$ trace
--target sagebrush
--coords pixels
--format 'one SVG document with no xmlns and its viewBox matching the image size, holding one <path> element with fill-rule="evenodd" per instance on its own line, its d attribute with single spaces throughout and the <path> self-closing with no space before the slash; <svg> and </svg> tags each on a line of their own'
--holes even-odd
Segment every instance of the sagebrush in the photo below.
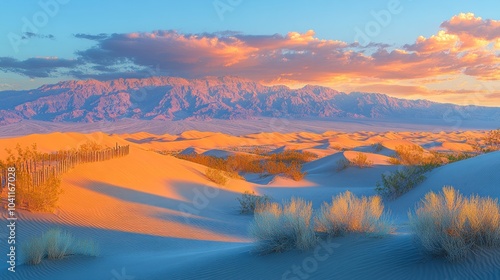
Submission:
<svg viewBox="0 0 500 280">
<path fill-rule="evenodd" d="M 316 219 L 315 227 L 318 232 L 323 232 L 331 236 L 336 236 L 354 232 L 361 233 L 369 233 L 379 235 L 389 233 L 391 228 L 384 215 L 384 207 L 380 196 L 363 197 L 359 198 L 354 195 L 351 192 L 347 191 L 334 197 L 333 196 L 331 204 L 324 202 Z"/>
<path fill-rule="evenodd" d="M 482 247 L 500 247 L 500 206 L 497 199 L 493 199 L 488 197 L 480 197 L 476 195 L 468 197 L 464 197 L 452 187 L 443 187 L 442 192 L 438 194 L 432 192 L 428 193 L 418 206 L 414 213 L 409 213 L 410 224 L 415 234 L 417 240 L 422 246 L 424 250 L 432 254 L 445 256 L 448 260 L 455 261 L 465 258 L 476 249 Z"/>
<path fill-rule="evenodd" d="M 387 174 L 382 174 L 381 177 L 382 181 L 376 183 L 376 191 L 381 195 L 385 197 L 392 198 L 398 197 L 412 189 L 419 184 L 423 182 L 426 178 L 424 174 L 428 171 L 425 167 L 417 166 L 405 166 L 391 173 Z"/>
<path fill-rule="evenodd" d="M 35 265 L 40 263 L 44 258 L 53 259 L 61 259 L 70 255 L 75 255 L 98 256 L 98 245 L 93 240 L 87 239 L 77 239 L 68 232 L 58 229 L 50 229 L 39 237 L 35 237 L 23 244 L 22 251 L 24 255 L 24 263 Z"/>
<path fill-rule="evenodd" d="M 266 204 L 270 202 L 270 197 L 266 195 L 261 196 L 256 194 L 255 193 L 255 192 L 246 191 L 241 195 L 243 196 L 237 198 L 240 204 L 240 213 L 244 213 L 245 214 L 250 213 L 254 213 L 256 208 L 260 205 Z"/>
<path fill-rule="evenodd" d="M 312 248 L 318 241 L 314 231 L 312 220 L 312 203 L 298 198 L 292 198 L 290 202 L 286 203 L 282 206 L 277 203 L 268 203 L 258 206 L 255 211 L 254 220 L 251 226 L 250 233 L 258 242 L 257 250 L 263 253 L 281 252 L 294 249 L 305 250 Z"/>
</svg>

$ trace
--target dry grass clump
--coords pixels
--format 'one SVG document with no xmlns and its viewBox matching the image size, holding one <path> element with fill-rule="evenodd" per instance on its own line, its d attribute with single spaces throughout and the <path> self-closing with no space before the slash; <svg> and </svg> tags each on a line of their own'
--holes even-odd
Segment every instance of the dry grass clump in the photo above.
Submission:
<svg viewBox="0 0 500 280">
<path fill-rule="evenodd" d="M 266 195 L 262 196 L 255 194 L 255 192 L 246 191 L 242 194 L 241 198 L 237 198 L 240 204 L 240 213 L 244 214 L 253 213 L 255 212 L 255 209 L 261 205 L 269 203 L 270 199 L 270 197 Z"/>
<path fill-rule="evenodd" d="M 398 164 L 405 165 L 414 166 L 435 165 L 439 165 L 441 162 L 439 158 L 434 155 L 436 154 L 429 153 L 424 150 L 421 146 L 417 145 L 401 145 L 397 146 L 395 150 L 396 154 L 395 156 L 390 158 L 389 162 L 396 165 Z"/>
<path fill-rule="evenodd" d="M 373 165 L 373 161 L 369 160 L 368 159 L 367 155 L 358 152 L 355 158 L 351 160 L 344 158 L 339 159 L 337 162 L 337 171 L 341 171 L 349 167 L 354 166 L 360 168 L 365 168 L 372 167 Z"/>
<path fill-rule="evenodd" d="M 221 170 L 211 168 L 207 168 L 205 172 L 205 176 L 211 181 L 219 185 L 223 186 L 227 184 L 228 179 L 226 178 Z"/>
<path fill-rule="evenodd" d="M 317 155 L 310 152 L 305 151 L 301 152 L 296 150 L 284 150 L 283 152 L 279 153 L 274 153 L 269 156 L 269 160 L 274 161 L 291 163 L 295 162 L 296 163 L 304 163 L 312 160 L 313 159 L 317 158 Z"/>
<path fill-rule="evenodd" d="M 51 212 L 56 206 L 59 196 L 62 192 L 60 177 L 53 175 L 48 177 L 44 183 L 35 187 L 32 176 L 25 170 L 18 168 L 16 170 L 16 202 L 19 208 L 25 208 L 30 211 L 41 212 Z M 5 169 L 12 166 L 20 166 L 25 162 L 35 162 L 41 159 L 43 155 L 37 149 L 37 145 L 34 144 L 30 147 L 23 148 L 17 143 L 15 150 L 6 149 L 8 156 L 5 161 L 0 160 L 0 169 Z"/>
<path fill-rule="evenodd" d="M 185 155 L 179 154 L 175 156 L 181 159 L 192 161 L 206 166 L 210 168 L 223 171 L 226 176 L 233 178 L 244 179 L 238 173 L 255 173 L 265 175 L 276 175 L 283 174 L 297 181 L 302 180 L 306 174 L 301 171 L 303 163 L 316 157 L 317 156 L 309 152 L 301 152 L 293 150 L 287 150 L 279 153 L 268 155 L 242 155 L 238 154 L 229 156 L 226 159 L 213 156 L 201 155 L 197 154 Z"/>
<path fill-rule="evenodd" d="M 369 160 L 368 161 L 367 155 L 366 155 L 362 153 L 357 153 L 356 157 L 352 160 L 351 161 L 351 165 L 354 166 L 361 168 L 364 168 L 373 166 L 373 161 Z"/>
<path fill-rule="evenodd" d="M 464 197 L 452 187 L 443 187 L 442 193 L 438 194 L 431 192 L 427 194 L 414 213 L 409 213 L 410 223 L 415 233 L 417 239 L 425 250 L 431 254 L 442 255 L 452 261 L 463 259 L 475 249 L 479 247 L 496 247 L 500 246 L 500 207 L 497 199 L 494 200 L 488 197 L 484 198 L 478 196 Z"/>
<path fill-rule="evenodd" d="M 258 251 L 265 253 L 281 252 L 294 249 L 306 250 L 314 246 L 318 241 L 320 236 L 336 236 L 348 233 L 367 233 L 377 235 L 388 234 L 392 229 L 384 213 L 384 208 L 380 196 L 364 197 L 358 198 L 348 191 L 333 198 L 331 204 L 324 203 L 318 215 L 313 219 L 312 203 L 299 199 L 294 198 L 282 206 L 277 203 L 256 203 L 254 219 L 249 232 L 258 242 Z"/>
<path fill-rule="evenodd" d="M 485 152 L 489 152 L 496 151 L 500 150 L 500 129 L 495 129 L 497 130 L 492 130 L 488 132 L 486 136 L 484 137 L 485 147 L 483 147 L 482 151 Z"/>
<path fill-rule="evenodd" d="M 79 255 L 96 256 L 98 255 L 98 246 L 93 240 L 82 240 L 76 239 L 68 232 L 57 229 L 51 229 L 46 232 L 40 237 L 36 237 L 25 243 L 22 249 L 24 255 L 25 263 L 35 265 L 40 263 L 44 258 L 53 259 L 61 259 L 67 256 L 79 254 Z"/>
<path fill-rule="evenodd" d="M 292 198 L 290 202 L 284 203 L 283 207 L 277 203 L 268 203 L 260 205 L 255 209 L 255 213 L 254 220 L 251 226 L 250 231 L 251 235 L 258 240 L 258 251 L 265 253 L 281 252 L 294 249 L 305 250 L 313 247 L 317 242 L 312 223 L 312 203 L 298 198 Z"/>
<path fill-rule="evenodd" d="M 350 165 L 351 167 L 351 163 L 348 159 L 344 158 L 342 158 L 337 161 L 337 171 L 339 171 L 339 172 L 349 167 Z"/>
<path fill-rule="evenodd" d="M 380 143 L 376 143 L 372 144 L 372 148 L 376 151 L 374 152 L 378 152 L 383 151 L 381 150 L 385 147 Z"/>
<path fill-rule="evenodd" d="M 334 197 L 333 196 L 331 204 L 325 202 L 322 206 L 319 214 L 316 220 L 316 230 L 327 234 L 331 236 L 343 235 L 350 232 L 362 233 L 382 234 L 390 232 L 390 227 L 383 215 L 384 207 L 380 196 L 363 197 L 359 198 L 354 195 L 351 192 L 347 191 Z"/>
<path fill-rule="evenodd" d="M 382 181 L 376 183 L 376 191 L 381 195 L 385 197 L 392 198 L 396 198 L 407 192 L 412 189 L 417 185 L 424 181 L 426 178 L 424 174 L 427 170 L 426 168 L 418 166 L 406 166 L 389 174 L 381 174 Z"/>
</svg>

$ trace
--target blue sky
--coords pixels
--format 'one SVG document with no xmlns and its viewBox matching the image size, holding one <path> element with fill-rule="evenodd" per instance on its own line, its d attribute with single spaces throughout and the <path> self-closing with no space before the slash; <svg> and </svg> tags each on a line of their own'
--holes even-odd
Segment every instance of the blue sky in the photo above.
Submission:
<svg viewBox="0 0 500 280">
<path fill-rule="evenodd" d="M 39 57 L 72 60 L 83 59 L 79 53 L 99 46 L 100 41 L 75 38 L 75 34 L 97 35 L 103 33 L 109 36 L 113 34 L 150 33 L 156 30 L 171 30 L 183 35 L 195 34 L 201 35 L 227 31 L 235 31 L 245 35 L 269 35 L 278 34 L 285 37 L 291 32 L 302 34 L 314 29 L 314 39 L 340 41 L 349 44 L 355 42 L 357 30 L 365 30 L 370 23 L 377 22 L 374 14 L 389 10 L 388 5 L 396 5 L 400 11 L 396 14 L 390 12 L 390 19 L 385 26 L 381 26 L 374 36 L 370 36 L 370 41 L 385 44 L 388 52 L 406 45 L 414 44 L 419 35 L 428 38 L 442 30 L 442 23 L 461 13 L 473 13 L 476 17 L 498 20 L 499 1 L 427 1 L 390 0 L 378 1 L 307 1 L 303 0 L 277 1 L 226 0 L 174 1 L 95 1 L 57 0 L 23 1 L 6 0 L 2 4 L 1 14 L 2 22 L 1 30 L 0 57 L 23 61 Z M 26 75 L 25 68 L 21 74 L 11 62 L 8 67 L 0 64 L 0 90 L 33 88 L 42 84 L 83 77 L 70 74 L 66 71 L 51 72 L 47 75 Z M 68 62 L 64 68 L 79 67 L 79 73 L 85 72 L 90 75 L 96 71 L 87 64 L 79 65 Z M 331 78 L 322 84 L 346 90 L 351 89 Z M 13 43 L 13 38 L 24 37 L 22 29 L 27 26 L 28 33 L 34 31 L 31 37 Z M 175 67 L 170 65 L 165 66 L 171 75 L 189 76 L 186 71 L 177 73 Z M 319 83 L 314 79 L 304 80 L 292 79 L 287 84 Z M 447 88 L 444 81 L 441 86 L 433 84 L 425 85 L 429 89 L 438 89 Z M 404 79 L 398 86 L 416 86 L 417 82 L 411 83 Z M 372 55 L 377 49 L 363 50 L 365 55 Z M 234 74 L 245 76 L 247 72 L 236 72 Z M 132 58 L 135 64 L 140 59 Z M 31 23 L 36 29 L 28 28 Z M 43 6 L 50 7 L 47 11 Z M 268 82 L 274 79 L 269 77 Z M 498 83 L 491 87 L 496 88 Z"/>
</svg>

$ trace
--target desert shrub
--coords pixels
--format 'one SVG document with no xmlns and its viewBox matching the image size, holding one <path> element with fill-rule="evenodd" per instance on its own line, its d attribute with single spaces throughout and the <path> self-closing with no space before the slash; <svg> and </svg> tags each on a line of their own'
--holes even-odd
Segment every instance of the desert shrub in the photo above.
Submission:
<svg viewBox="0 0 500 280">
<path fill-rule="evenodd" d="M 254 220 L 251 226 L 250 231 L 251 235 L 258 241 L 258 245 L 257 250 L 263 253 L 281 252 L 294 249 L 306 250 L 313 247 L 317 242 L 313 227 L 311 220 L 312 214 L 312 203 L 296 198 L 292 198 L 290 202 L 284 203 L 283 207 L 277 203 L 268 203 L 258 206 L 255 211 Z"/>
<path fill-rule="evenodd" d="M 62 192 L 60 178 L 54 175 L 49 176 L 45 182 L 37 186 L 33 185 L 33 179 L 30 173 L 26 169 L 16 168 L 16 200 L 18 205 L 30 211 L 44 211 L 49 212 L 53 210 L 56 206 L 59 196 Z M 34 162 L 34 164 L 44 156 L 37 149 L 36 143 L 29 147 L 22 148 L 18 143 L 14 150 L 6 149 L 8 155 L 6 161 L 0 161 L 0 168 L 7 168 L 13 166 L 21 166 L 26 162 Z"/>
<path fill-rule="evenodd" d="M 382 181 L 376 183 L 376 191 L 381 195 L 385 197 L 394 198 L 398 197 L 412 189 L 417 185 L 424 181 L 426 178 L 424 174 L 427 170 L 425 167 L 415 166 L 407 166 L 399 169 L 389 174 L 382 174 Z"/>
<path fill-rule="evenodd" d="M 317 156 L 308 152 L 300 152 L 292 150 L 280 153 L 269 155 L 244 155 L 238 154 L 227 157 L 227 159 L 211 156 L 194 154 L 192 155 L 181 155 L 183 154 L 174 155 L 178 158 L 191 161 L 200 164 L 204 165 L 212 169 L 222 170 L 226 176 L 233 178 L 244 179 L 239 174 L 239 172 L 248 173 L 255 173 L 276 175 L 283 174 L 297 181 L 302 179 L 306 174 L 300 171 L 303 163 Z"/>
<path fill-rule="evenodd" d="M 77 255 L 98 256 L 98 246 L 93 240 L 84 240 L 76 239 L 69 233 L 60 229 L 50 229 L 41 236 L 33 238 L 24 244 L 22 251 L 24 255 L 24 262 L 32 265 L 39 264 L 43 258 L 54 259 L 61 259 L 70 255 Z"/>
<path fill-rule="evenodd" d="M 390 227 L 383 215 L 384 207 L 380 196 L 364 197 L 359 198 L 347 191 L 332 198 L 331 205 L 325 202 L 322 206 L 320 212 L 316 218 L 315 226 L 317 231 L 326 233 L 331 236 L 337 236 L 352 232 L 363 233 L 382 234 L 390 232 Z"/>
<path fill-rule="evenodd" d="M 241 198 L 237 198 L 240 204 L 240 213 L 245 214 L 250 213 L 254 213 L 255 209 L 260 205 L 266 204 L 270 202 L 270 197 L 266 195 L 262 196 L 255 194 L 255 192 L 246 191 L 242 194 Z"/>
<path fill-rule="evenodd" d="M 481 247 L 500 247 L 500 207 L 497 199 L 485 198 L 477 196 L 465 197 L 451 187 L 444 187 L 441 194 L 437 194 L 433 192 L 428 193 L 418 206 L 415 213 L 409 213 L 410 224 L 415 234 L 416 239 L 422 246 L 424 250 L 432 254 L 445 256 L 449 260 L 454 261 L 462 259 L 466 257 L 475 249 Z"/>
<path fill-rule="evenodd" d="M 288 163 L 280 161 L 269 161 L 271 160 L 263 162 L 263 167 L 264 171 L 270 174 L 274 175 L 283 174 L 291 178 L 296 181 L 299 181 L 303 179 L 306 174 L 301 171 L 301 164 L 296 162 Z"/>
<path fill-rule="evenodd" d="M 227 182 L 227 178 L 224 176 L 222 171 L 220 170 L 215 169 L 211 168 L 207 168 L 205 175 L 209 180 L 219 185 L 220 185 L 224 186 Z"/>
<path fill-rule="evenodd" d="M 52 259 L 60 259 L 69 254 L 70 247 L 74 244 L 74 238 L 67 232 L 62 231 L 58 229 L 52 229 L 43 234 L 42 239 L 46 246 L 46 250 L 47 258 Z"/>
<path fill-rule="evenodd" d="M 256 156 L 248 155 L 235 154 L 237 155 L 232 155 L 227 158 L 227 164 L 228 168 L 232 170 L 236 170 L 240 172 L 251 173 L 262 173 L 263 169 L 260 163 L 260 157 Z"/>
<path fill-rule="evenodd" d="M 79 146 L 78 151 L 80 152 L 84 152 L 99 151 L 105 148 L 106 147 L 100 144 L 95 141 L 90 141 L 90 140 Z"/>
<path fill-rule="evenodd" d="M 441 164 L 441 160 L 434 155 L 435 154 L 430 153 L 426 153 L 424 149 L 420 146 L 416 145 L 401 145 L 396 147 L 395 151 L 396 153 L 395 157 L 390 157 L 389 162 L 393 164 L 398 164 L 414 166 L 420 166 L 424 165 L 429 166 L 437 166 Z"/>
<path fill-rule="evenodd" d="M 376 151 L 374 152 L 379 152 L 385 147 L 380 143 L 376 143 L 372 144 L 372 148 Z"/>
<path fill-rule="evenodd" d="M 351 163 L 348 159 L 344 158 L 342 158 L 337 161 L 337 171 L 341 171 L 347 168 L 351 165 Z"/>
<path fill-rule="evenodd" d="M 442 156 L 446 158 L 449 164 L 450 163 L 451 163 L 467 159 L 477 156 L 475 155 L 477 154 L 471 153 L 460 152 L 458 153 L 440 154 L 440 156 Z"/>
<path fill-rule="evenodd" d="M 24 254 L 25 262 L 25 263 L 33 265 L 39 264 L 45 256 L 45 245 L 43 239 L 40 237 L 36 237 L 23 244 L 22 250 Z"/>
<path fill-rule="evenodd" d="M 295 150 L 284 150 L 284 151 L 280 153 L 276 153 L 269 155 L 269 160 L 274 161 L 285 162 L 292 163 L 290 162 L 304 163 L 316 158 L 318 156 L 310 152 L 305 151 L 303 152 Z"/>
<path fill-rule="evenodd" d="M 365 154 L 361 153 L 357 153 L 356 157 L 354 159 L 350 160 L 346 159 L 347 158 L 342 158 L 337 161 L 337 171 L 341 171 L 349 167 L 354 166 L 361 168 L 364 168 L 373 166 L 373 161 L 368 160 L 367 156 Z"/>
<path fill-rule="evenodd" d="M 356 166 L 360 168 L 363 168 L 370 167 L 373 165 L 373 161 L 368 160 L 367 156 L 365 154 L 361 153 L 357 153 L 356 157 L 350 162 L 352 166 Z"/>
<path fill-rule="evenodd" d="M 500 129 L 495 129 L 497 130 L 492 130 L 488 132 L 484 138 L 485 146 L 483 149 L 483 152 L 487 152 L 496 151 L 500 150 Z"/>
<path fill-rule="evenodd" d="M 25 204 L 28 210 L 38 212 L 49 212 L 55 209 L 59 196 L 63 191 L 61 187 L 61 181 L 59 177 L 51 175 L 46 181 L 39 185 L 35 187 L 31 187 L 28 191 L 22 190 L 20 199 L 21 203 Z"/>
</svg>

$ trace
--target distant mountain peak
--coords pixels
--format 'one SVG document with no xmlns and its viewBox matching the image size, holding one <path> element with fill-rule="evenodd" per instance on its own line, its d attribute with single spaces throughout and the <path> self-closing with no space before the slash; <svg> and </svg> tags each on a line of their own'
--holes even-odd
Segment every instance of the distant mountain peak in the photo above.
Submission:
<svg viewBox="0 0 500 280">
<path fill-rule="evenodd" d="M 167 120 L 194 119 L 250 119 L 260 117 L 315 118 L 418 118 L 439 119 L 460 113 L 460 118 L 479 119 L 498 119 L 500 115 L 500 108 L 477 107 L 473 110 L 461 110 L 465 107 L 449 104 L 443 104 L 422 100 L 410 100 L 400 99 L 377 93 L 356 93 L 346 94 L 327 87 L 310 85 L 295 89 L 284 86 L 266 86 L 248 79 L 235 76 L 209 77 L 194 79 L 160 76 L 134 79 L 118 79 L 105 81 L 91 80 L 71 80 L 43 86 L 33 90 L 0 92 L 0 125 L 29 119 L 59 122 L 93 122 L 103 120 L 115 120 L 125 118 Z"/>
</svg>

